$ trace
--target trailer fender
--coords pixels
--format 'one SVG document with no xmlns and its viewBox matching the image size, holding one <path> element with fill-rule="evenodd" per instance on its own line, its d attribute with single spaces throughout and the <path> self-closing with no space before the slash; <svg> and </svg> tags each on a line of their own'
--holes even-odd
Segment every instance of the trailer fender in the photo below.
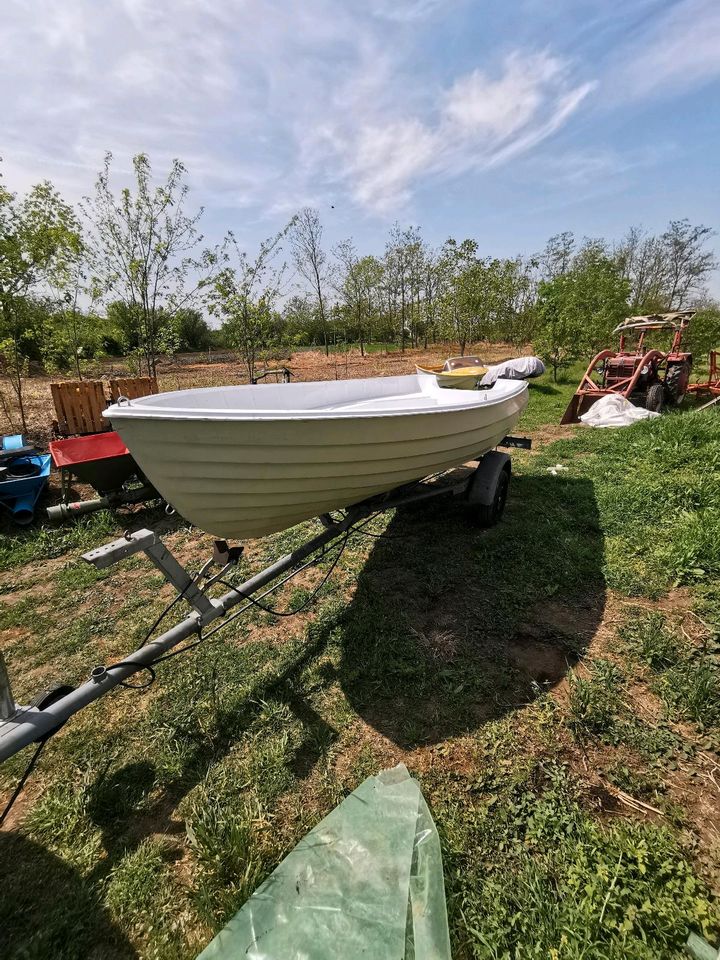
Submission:
<svg viewBox="0 0 720 960">
<path fill-rule="evenodd" d="M 491 451 L 483 456 L 471 479 L 467 494 L 467 501 L 474 510 L 478 523 L 483 527 L 493 526 L 501 517 L 504 509 L 511 472 L 511 460 L 509 455 L 498 451 Z"/>
</svg>

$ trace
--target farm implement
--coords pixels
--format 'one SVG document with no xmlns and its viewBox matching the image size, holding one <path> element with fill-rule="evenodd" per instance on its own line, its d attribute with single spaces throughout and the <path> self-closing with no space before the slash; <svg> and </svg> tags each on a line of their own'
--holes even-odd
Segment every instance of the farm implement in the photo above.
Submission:
<svg viewBox="0 0 720 960">
<path fill-rule="evenodd" d="M 48 517 L 52 520 L 61 520 L 94 512 L 100 510 L 133 504 L 157 498 L 158 494 L 142 475 L 137 464 L 116 432 L 107 432 L 53 441 L 48 445 L 54 466 L 60 470 L 62 503 L 48 508 Z M 90 500 L 71 501 L 71 483 L 73 478 L 89 485 L 98 493 L 98 497 Z"/>
<path fill-rule="evenodd" d="M 590 363 L 561 420 L 562 424 L 576 423 L 600 397 L 615 394 L 655 412 L 659 412 L 667 405 L 679 405 L 688 390 L 693 356 L 681 349 L 683 335 L 696 311 L 678 311 L 669 313 L 629 317 L 612 332 L 620 334 L 619 350 L 607 349 L 599 352 Z M 645 342 L 649 333 L 672 332 L 672 341 L 669 351 L 665 352 L 655 347 L 648 347 Z"/>
<path fill-rule="evenodd" d="M 720 362 L 719 364 L 720 351 L 712 350 L 709 355 L 709 364 L 708 379 L 690 384 L 687 391 L 696 394 L 709 394 L 715 397 L 720 397 Z"/>
</svg>

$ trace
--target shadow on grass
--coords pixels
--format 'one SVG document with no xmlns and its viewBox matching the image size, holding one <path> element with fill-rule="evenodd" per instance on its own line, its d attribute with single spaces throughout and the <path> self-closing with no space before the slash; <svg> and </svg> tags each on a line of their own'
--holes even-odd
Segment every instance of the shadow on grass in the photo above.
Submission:
<svg viewBox="0 0 720 960">
<path fill-rule="evenodd" d="M 90 787 L 88 815 L 102 831 L 107 857 L 86 881 L 101 888 L 108 869 L 152 834 L 183 831 L 183 823 L 174 814 L 183 797 L 241 740 L 268 700 L 284 702 L 302 725 L 302 734 L 282 763 L 298 779 L 307 776 L 335 738 L 336 731 L 313 707 L 302 675 L 324 648 L 330 653 L 324 673 L 313 673 L 313 684 L 332 685 L 338 680 L 352 708 L 381 733 L 407 749 L 471 731 L 519 707 L 560 681 L 582 654 L 602 617 L 605 591 L 601 568 L 603 544 L 591 482 L 541 474 L 514 477 L 504 521 L 490 532 L 470 526 L 466 507 L 441 501 L 399 511 L 388 525 L 385 539 L 374 541 L 349 607 L 312 625 L 305 643 L 279 664 L 268 661 L 265 650 L 249 661 L 243 649 L 230 644 L 197 648 L 188 667 L 164 673 L 162 693 L 153 703 L 145 720 L 151 726 L 163 724 L 179 750 L 176 769 L 162 773 L 156 756 L 137 757 L 116 769 L 111 762 Z"/>
<path fill-rule="evenodd" d="M 114 923 L 101 901 L 99 887 L 81 876 L 77 870 L 42 846 L 14 833 L 2 833 L 0 837 L 0 887 L 3 891 L 0 901 L 0 956 L 5 960 L 39 960 L 43 958 L 64 959 L 101 956 L 106 960 L 127 960 L 137 957 L 136 951 Z"/>
<path fill-rule="evenodd" d="M 492 530 L 481 531 L 471 525 L 466 507 L 441 504 L 413 508 L 397 514 L 386 530 L 387 539 L 377 540 L 360 577 L 355 597 L 343 617 L 344 641 L 339 680 L 350 703 L 363 718 L 385 736 L 407 749 L 469 731 L 526 703 L 561 680 L 582 654 L 603 616 L 605 588 L 601 567 L 604 546 L 591 482 L 548 474 L 514 477 L 504 520 Z"/>
</svg>

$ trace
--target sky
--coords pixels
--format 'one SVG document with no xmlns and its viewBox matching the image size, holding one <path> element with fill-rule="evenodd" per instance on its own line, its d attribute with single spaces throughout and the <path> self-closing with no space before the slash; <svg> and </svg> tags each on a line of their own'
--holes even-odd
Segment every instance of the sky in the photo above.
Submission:
<svg viewBox="0 0 720 960">
<path fill-rule="evenodd" d="M 670 219 L 684 218 L 720 229 L 720 1 L 705 0 L 325 0 L 4 0 L 0 76 L 0 166 L 7 188 L 21 192 L 46 177 L 72 202 L 89 193 L 106 151 L 112 151 L 117 186 L 126 182 L 132 154 L 147 152 L 159 177 L 176 156 L 188 166 L 192 205 L 204 206 L 203 231 L 214 242 L 230 229 L 250 252 L 303 205 L 319 208 L 328 246 L 351 235 L 362 252 L 381 252 L 391 224 L 416 224 L 432 246 L 449 237 L 478 239 L 481 253 L 502 256 L 534 253 L 553 234 L 569 229 L 581 236 L 620 237 L 631 224 L 660 232 Z"/>
</svg>

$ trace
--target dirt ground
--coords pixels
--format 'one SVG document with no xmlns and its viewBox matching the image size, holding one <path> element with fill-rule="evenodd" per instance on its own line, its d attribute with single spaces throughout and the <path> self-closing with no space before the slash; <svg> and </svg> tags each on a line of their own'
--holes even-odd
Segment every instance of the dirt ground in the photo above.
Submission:
<svg viewBox="0 0 720 960">
<path fill-rule="evenodd" d="M 455 344 L 438 344 L 426 349 L 410 349 L 362 355 L 358 349 L 327 357 L 323 351 L 305 351 L 296 353 L 286 360 L 268 362 L 268 368 L 287 367 L 291 372 L 293 380 L 305 381 L 361 378 L 372 376 L 390 376 L 414 373 L 415 365 L 438 363 L 458 352 Z M 159 361 L 158 378 L 161 391 L 245 383 L 249 381 L 244 365 L 231 352 L 183 354 Z M 73 377 L 47 376 L 33 376 L 25 382 L 25 403 L 29 437 L 35 444 L 44 445 L 52 438 L 53 407 L 50 390 L 50 383 Z M 496 363 L 525 352 L 509 344 L 484 342 L 468 346 L 466 354 L 479 356 L 488 362 Z M 6 384 L 0 384 L 0 434 L 19 432 L 21 428 L 12 393 Z M 105 379 L 130 374 L 126 363 L 122 359 L 110 358 L 102 364 L 96 375 Z M 278 378 L 271 375 L 266 382 L 272 382 Z"/>
</svg>

